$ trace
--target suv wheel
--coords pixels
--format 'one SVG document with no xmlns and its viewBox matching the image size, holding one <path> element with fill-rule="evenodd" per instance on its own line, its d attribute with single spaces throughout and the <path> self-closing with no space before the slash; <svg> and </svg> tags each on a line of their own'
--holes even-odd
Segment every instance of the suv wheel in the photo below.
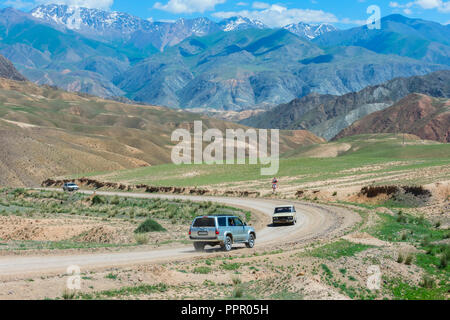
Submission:
<svg viewBox="0 0 450 320">
<path fill-rule="evenodd" d="M 195 250 L 199 252 L 202 251 L 204 251 L 205 245 L 204 243 L 195 242 L 194 245 Z"/>
<path fill-rule="evenodd" d="M 229 236 L 227 236 L 224 243 L 222 247 L 224 251 L 231 251 L 232 247 L 232 238 Z"/>
<path fill-rule="evenodd" d="M 250 234 L 248 242 L 246 243 L 246 247 L 249 248 L 253 248 L 255 244 L 255 238 L 253 234 Z"/>
</svg>

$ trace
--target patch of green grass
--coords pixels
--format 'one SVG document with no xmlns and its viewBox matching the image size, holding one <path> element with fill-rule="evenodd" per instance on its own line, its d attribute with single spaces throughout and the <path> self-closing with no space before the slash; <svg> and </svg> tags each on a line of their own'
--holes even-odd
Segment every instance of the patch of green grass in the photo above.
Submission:
<svg viewBox="0 0 450 320">
<path fill-rule="evenodd" d="M 94 294 L 80 294 L 76 297 L 80 299 L 90 300 L 94 297 L 98 299 L 107 298 L 114 298 L 124 296 L 136 296 L 149 294 L 161 292 L 165 292 L 168 290 L 168 286 L 163 283 L 155 285 L 142 285 L 130 287 L 126 287 L 118 289 L 109 290 L 98 292 Z"/>
<path fill-rule="evenodd" d="M 162 199 L 146 199 L 97 195 L 101 200 L 94 200 L 94 206 L 90 195 L 79 193 L 67 193 L 56 191 L 40 191 L 16 189 L 1 189 L 0 194 L 0 215 L 18 215 L 32 216 L 37 218 L 55 214 L 59 215 L 84 216 L 99 218 L 132 219 L 139 221 L 148 218 L 164 220 L 169 220 L 176 224 L 186 224 L 192 222 L 193 217 L 221 213 L 239 216 L 247 220 L 252 218 L 250 213 L 234 208 L 209 202 L 198 202 Z"/>
<path fill-rule="evenodd" d="M 385 288 L 392 293 L 395 299 L 406 300 L 444 300 L 445 298 L 446 288 L 426 288 L 412 285 L 399 279 L 388 279 Z"/>
<path fill-rule="evenodd" d="M 416 256 L 415 264 L 424 269 L 427 273 L 435 275 L 447 275 L 448 278 L 450 274 L 450 267 L 447 262 L 449 258 L 449 245 L 431 245 L 426 248 L 428 252 L 424 253 L 418 253 Z M 443 265 L 443 260 L 445 262 Z"/>
<path fill-rule="evenodd" d="M 69 241 L 11 241 L 3 246 L 2 245 L 0 250 L 11 251 L 17 250 L 21 251 L 36 250 L 58 250 L 81 249 L 89 249 L 108 248 L 123 247 L 127 247 L 134 246 L 131 244 L 114 244 L 92 243 L 88 243 Z"/>
<path fill-rule="evenodd" d="M 321 247 L 313 249 L 306 254 L 315 257 L 326 259 L 334 259 L 346 256 L 353 256 L 358 253 L 374 247 L 374 246 L 353 243 L 345 240 L 341 240 L 339 241 L 325 245 Z"/>
<path fill-rule="evenodd" d="M 198 274 L 208 274 L 212 272 L 212 269 L 210 267 L 202 266 L 200 267 L 198 267 L 194 268 L 193 273 Z"/>
<path fill-rule="evenodd" d="M 379 213 L 378 215 L 382 221 L 374 227 L 368 230 L 369 233 L 376 237 L 386 241 L 397 242 L 419 242 L 426 238 L 430 241 L 442 240 L 446 232 L 443 230 L 438 230 L 433 227 L 430 222 L 429 222 L 424 219 L 415 217 L 402 213 L 401 215 L 393 216 L 383 213 Z"/>
<path fill-rule="evenodd" d="M 319 179 L 337 178 L 356 174 L 352 172 L 344 172 L 355 168 L 388 164 L 381 169 L 368 169 L 367 172 L 380 174 L 385 173 L 446 165 L 450 164 L 450 144 L 412 145 L 403 145 L 400 137 L 390 134 L 380 134 L 378 135 L 362 135 L 343 139 L 337 142 L 351 144 L 352 148 L 347 152 L 335 158 L 328 158 L 318 159 L 302 157 L 301 147 L 299 154 L 295 152 L 283 155 L 280 161 L 280 169 L 278 175 L 281 179 L 285 177 L 302 176 L 297 180 L 288 182 L 294 184 L 315 181 Z M 126 181 L 137 184 L 143 183 L 156 186 L 181 186 L 188 187 L 262 180 L 266 179 L 259 174 L 263 165 L 247 165 L 243 166 L 225 165 L 179 165 L 168 164 L 162 165 L 121 171 L 108 174 L 108 180 L 114 182 Z M 196 172 L 195 177 L 187 174 L 192 172 Z M 403 162 L 398 164 L 391 164 L 396 161 Z M 387 182 L 391 182 L 391 178 L 387 178 Z M 415 160 L 409 162 L 403 160 Z M 408 142 L 418 142 L 413 140 Z"/>
<path fill-rule="evenodd" d="M 241 266 L 241 264 L 239 263 L 228 263 L 224 262 L 221 266 L 222 269 L 230 271 L 238 270 Z"/>
<path fill-rule="evenodd" d="M 110 273 L 106 275 L 105 278 L 108 279 L 113 280 L 117 280 L 118 276 L 115 274 Z"/>
<path fill-rule="evenodd" d="M 326 277 L 328 278 L 332 278 L 333 277 L 333 273 L 332 272 L 327 265 L 323 264 L 321 264 L 321 267 L 324 272 Z"/>
</svg>

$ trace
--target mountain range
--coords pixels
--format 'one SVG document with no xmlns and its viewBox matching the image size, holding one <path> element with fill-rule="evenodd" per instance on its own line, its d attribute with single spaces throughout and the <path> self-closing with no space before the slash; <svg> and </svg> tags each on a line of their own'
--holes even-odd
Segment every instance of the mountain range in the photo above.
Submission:
<svg viewBox="0 0 450 320">
<path fill-rule="evenodd" d="M 406 133 L 415 135 L 425 140 L 433 140 L 445 143 L 450 142 L 450 99 L 440 98 L 436 98 L 421 94 L 414 93 L 404 98 L 386 110 L 375 112 L 363 118 L 339 133 L 335 139 L 339 139 L 344 137 L 362 134 L 377 133 Z"/>
<path fill-rule="evenodd" d="M 366 26 L 340 31 L 329 25 L 309 25 L 300 23 L 273 30 L 258 21 L 236 16 L 216 23 L 206 18 L 182 19 L 172 22 L 153 22 L 123 13 L 55 5 L 43 5 L 27 13 L 8 8 L 0 11 L 0 53 L 9 59 L 25 77 L 36 83 L 57 86 L 66 90 L 83 92 L 102 97 L 119 97 L 145 103 L 188 109 L 238 111 L 270 108 L 305 96 L 311 93 L 340 95 L 361 90 L 368 86 L 380 84 L 397 77 L 408 77 L 450 68 L 448 45 L 448 27 L 432 22 L 395 15 L 382 18 L 383 31 L 368 30 Z"/>
<path fill-rule="evenodd" d="M 268 29 L 269 27 L 259 20 L 238 16 L 232 17 L 216 22 L 204 17 L 189 19 L 181 19 L 171 22 L 163 22 L 147 20 L 121 12 L 111 12 L 91 8 L 73 7 L 65 5 L 50 4 L 38 6 L 30 12 L 32 16 L 39 20 L 47 22 L 55 26 L 63 27 L 97 39 L 107 39 L 115 42 L 122 41 L 140 48 L 145 48 L 151 46 L 161 51 L 168 46 L 172 46 L 191 36 L 203 36 L 222 31 L 228 32 L 252 29 Z M 290 24 L 284 28 L 298 35 L 309 39 L 313 39 L 325 33 L 338 30 L 333 26 L 328 24 L 312 25 L 301 22 L 297 24 Z"/>
<path fill-rule="evenodd" d="M 435 22 L 418 19 L 412 19 L 398 14 L 394 14 L 381 19 L 381 29 L 369 29 L 365 26 L 323 34 L 312 41 L 321 46 L 327 47 L 334 46 L 355 46 L 362 47 L 377 53 L 386 54 L 394 54 L 424 61 L 447 65 L 450 65 L 450 24 L 442 25 Z"/>
<path fill-rule="evenodd" d="M 358 92 L 349 93 L 341 96 L 312 93 L 300 99 L 296 99 L 287 104 L 280 105 L 268 111 L 244 120 L 240 123 L 252 126 L 262 128 L 297 129 L 309 130 L 317 135 L 329 140 L 336 136 L 340 131 L 348 127 L 358 120 L 374 112 L 386 109 L 411 93 L 420 93 L 438 98 L 450 98 L 450 69 L 436 72 L 423 76 L 417 76 L 406 78 L 397 78 L 380 85 L 370 86 Z"/>
</svg>

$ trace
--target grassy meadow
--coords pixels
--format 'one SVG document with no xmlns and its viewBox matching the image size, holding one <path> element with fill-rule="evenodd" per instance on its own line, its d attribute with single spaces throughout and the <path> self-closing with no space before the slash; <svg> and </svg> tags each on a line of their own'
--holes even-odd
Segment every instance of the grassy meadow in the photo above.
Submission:
<svg viewBox="0 0 450 320">
<path fill-rule="evenodd" d="M 363 135 L 346 138 L 332 143 L 308 146 L 282 155 L 278 176 L 283 183 L 291 185 L 342 178 L 361 175 L 371 175 L 379 177 L 386 175 L 386 181 L 382 179 L 376 183 L 393 182 L 390 176 L 398 172 L 406 172 L 431 168 L 445 168 L 439 172 L 439 178 L 450 178 L 450 145 L 418 140 L 416 137 L 406 136 L 404 145 L 402 135 L 380 134 L 378 135 Z M 261 165 L 177 165 L 167 164 L 157 166 L 112 172 L 100 172 L 88 174 L 81 174 L 73 177 L 91 177 L 110 182 L 123 182 L 133 184 L 145 184 L 157 186 L 202 186 L 221 185 L 230 186 L 248 181 L 261 181 L 266 184 L 272 177 L 260 176 Z M 324 148 L 334 149 L 336 145 L 345 147 L 346 151 L 340 153 L 335 157 L 325 157 L 303 156 L 314 154 L 315 149 Z M 436 178 L 432 176 L 411 175 L 410 177 L 399 179 L 398 183 L 430 183 Z"/>
</svg>

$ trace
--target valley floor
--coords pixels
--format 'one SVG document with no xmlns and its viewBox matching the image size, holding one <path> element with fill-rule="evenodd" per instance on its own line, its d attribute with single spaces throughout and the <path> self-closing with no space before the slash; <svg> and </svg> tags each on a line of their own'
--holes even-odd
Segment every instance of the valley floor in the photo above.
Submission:
<svg viewBox="0 0 450 320">
<path fill-rule="evenodd" d="M 448 201 L 434 201 L 420 208 L 409 208 L 383 207 L 365 204 L 340 204 L 358 214 L 361 218 L 354 221 L 339 233 L 331 237 L 321 236 L 302 242 L 297 241 L 258 246 L 254 249 L 237 248 L 230 253 L 209 249 L 202 255 L 149 263 L 139 263 L 129 266 L 90 268 L 82 271 L 80 290 L 66 290 L 66 283 L 71 278 L 69 274 L 46 272 L 35 275 L 26 274 L 2 277 L 0 299 L 240 299 L 448 299 L 450 268 L 448 264 L 449 252 Z M 70 206 L 81 200 L 87 202 L 86 211 L 90 213 L 90 218 L 83 222 L 88 230 L 92 223 L 139 225 L 139 213 L 135 222 L 119 215 L 114 218 L 107 218 L 107 212 L 101 212 L 110 205 L 126 208 L 127 201 L 156 204 L 146 199 L 101 196 L 103 204 L 92 204 L 92 196 L 77 194 L 78 200 L 68 199 L 66 194 L 48 191 L 3 190 L 3 199 L 7 197 L 14 208 L 3 212 L 4 225 L 1 230 L 4 238 L 7 223 L 30 219 L 28 208 L 34 208 L 33 220 L 39 228 L 34 230 L 49 231 L 42 224 L 54 224 L 55 220 L 63 221 L 68 218 L 63 212 L 45 213 L 48 205 L 58 198 L 62 199 L 55 208 L 61 211 L 72 210 Z M 38 247 L 43 243 L 35 239 L 23 242 L 15 240 L 22 233 L 10 234 L 8 240 L 3 239 L 3 259 L 21 255 L 71 255 L 86 252 L 123 252 L 155 249 L 155 245 L 141 244 L 129 240 L 128 246 L 116 245 L 125 240 L 114 237 L 108 241 L 110 248 L 98 248 L 98 238 L 72 238 L 68 243 L 82 243 L 83 246 L 62 247 L 57 238 L 47 243 L 47 247 Z M 375 266 L 381 273 L 381 284 L 379 290 L 371 290 L 367 284 Z M 267 219 L 255 213 L 246 214 L 251 220 L 261 224 L 268 223 Z M 166 222 L 168 217 L 158 219 L 171 235 L 176 234 Z M 70 225 L 76 229 L 81 217 L 74 213 Z M 146 234 L 153 240 L 155 235 L 164 236 L 164 232 Z M 429 217 L 430 210 L 436 211 L 438 219 Z M 183 221 L 180 225 L 184 230 L 187 226 Z M 24 231 L 30 228 L 15 228 Z M 157 200 L 165 206 L 164 200 Z"/>
<path fill-rule="evenodd" d="M 81 270 L 81 290 L 67 290 L 66 284 L 71 275 L 59 272 L 42 272 L 34 276 L 28 273 L 3 276 L 0 285 L 0 299 L 324 299 L 449 299 L 450 285 L 450 145 L 423 141 L 412 136 L 370 135 L 344 139 L 337 142 L 306 147 L 282 158 L 280 169 L 280 188 L 275 195 L 270 192 L 270 180 L 259 176 L 259 166 L 219 166 L 174 166 L 168 165 L 117 172 L 86 175 L 101 181 L 116 182 L 131 186 L 144 183 L 150 186 L 184 186 L 184 194 L 151 194 L 165 189 L 151 188 L 118 192 L 109 184 L 92 194 L 79 193 L 69 194 L 51 190 L 2 189 L 0 195 L 0 262 L 22 257 L 65 256 L 70 257 L 81 254 L 126 253 L 135 254 L 188 247 L 193 251 L 185 235 L 193 216 L 220 212 L 238 214 L 263 233 L 262 239 L 270 239 L 270 211 L 275 203 L 293 203 L 307 211 L 305 222 L 313 226 L 305 229 L 301 223 L 296 229 L 278 229 L 277 234 L 286 234 L 286 238 L 274 238 L 268 242 L 259 242 L 255 249 L 237 248 L 228 254 L 210 248 L 203 253 L 144 263 L 138 262 L 127 265 L 101 266 Z M 260 204 L 262 210 L 252 210 L 244 206 L 226 204 L 229 195 L 250 191 L 242 201 Z M 151 228 L 140 234 L 135 232 L 147 220 L 151 220 Z M 379 272 L 379 289 L 367 285 Z M 215 196 L 214 201 L 192 202 L 205 196 Z M 166 192 L 174 192 L 175 188 L 167 188 Z M 185 200 L 173 200 L 182 196 Z"/>
</svg>

